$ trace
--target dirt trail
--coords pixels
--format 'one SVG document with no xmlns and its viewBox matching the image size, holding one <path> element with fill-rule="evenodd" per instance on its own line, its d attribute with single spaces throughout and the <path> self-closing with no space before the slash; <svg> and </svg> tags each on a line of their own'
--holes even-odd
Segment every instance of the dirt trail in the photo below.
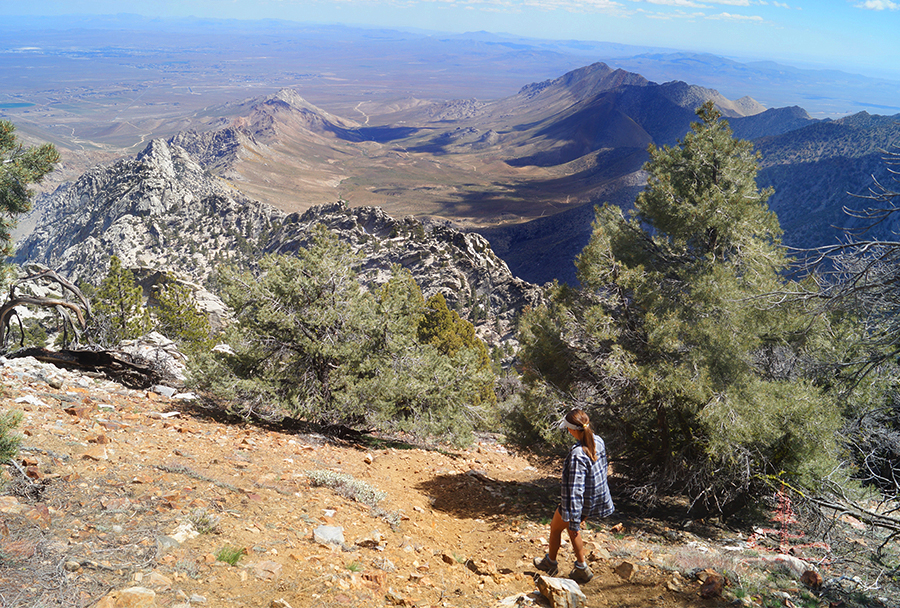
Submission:
<svg viewBox="0 0 900 608">
<path fill-rule="evenodd" d="M 535 460 L 509 450 L 488 436 L 467 450 L 426 450 L 398 442 L 364 446 L 341 443 L 323 436 L 224 423 L 188 413 L 183 402 L 82 377 L 57 374 L 48 380 L 18 376 L 7 368 L 0 368 L 4 387 L 0 407 L 24 409 L 22 461 L 33 484 L 11 483 L 0 494 L 0 605 L 11 607 L 44 605 L 91 606 L 108 593 L 136 586 L 153 590 L 156 606 L 413 606 L 482 607 L 534 602 L 531 558 L 545 552 L 547 525 L 539 519 L 549 517 L 557 490 L 559 462 Z M 660 552 L 677 552 L 698 538 L 662 529 L 650 530 L 613 518 L 586 533 L 596 579 L 583 587 L 589 606 L 673 608 L 726 605 L 725 599 L 701 599 L 700 583 L 666 569 Z M 327 487 L 312 487 L 307 472 L 326 469 L 347 474 L 387 495 L 374 510 Z M 321 526 L 341 527 L 345 543 L 327 545 L 314 541 L 314 531 Z M 229 546 L 242 552 L 235 566 L 216 559 L 218 553 Z M 613 571 L 625 560 L 638 567 L 628 581 Z M 562 555 L 565 573 L 573 556 L 565 546 Z M 660 543 L 666 533 L 680 541 Z M 205 525 L 213 531 L 197 534 Z"/>
</svg>

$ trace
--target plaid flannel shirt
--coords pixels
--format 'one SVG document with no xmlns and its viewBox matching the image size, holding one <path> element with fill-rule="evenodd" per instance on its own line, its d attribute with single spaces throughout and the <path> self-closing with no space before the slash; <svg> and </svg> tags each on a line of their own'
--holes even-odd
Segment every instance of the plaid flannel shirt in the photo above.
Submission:
<svg viewBox="0 0 900 608">
<path fill-rule="evenodd" d="M 600 437 L 594 435 L 597 457 L 597 461 L 592 461 L 582 448 L 581 442 L 577 442 L 569 452 L 563 467 L 560 512 L 562 519 L 568 523 L 568 529 L 579 531 L 581 522 L 592 517 L 605 517 L 614 513 L 614 507 L 610 494 L 607 481 L 608 462 L 604 442 Z"/>
</svg>

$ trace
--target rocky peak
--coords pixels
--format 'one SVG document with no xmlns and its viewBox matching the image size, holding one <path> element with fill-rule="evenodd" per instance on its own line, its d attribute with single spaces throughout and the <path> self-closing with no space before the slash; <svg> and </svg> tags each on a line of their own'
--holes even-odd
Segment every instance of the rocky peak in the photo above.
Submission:
<svg viewBox="0 0 900 608">
<path fill-rule="evenodd" d="M 564 91 L 573 97 L 576 102 L 625 85 L 644 86 L 650 83 L 638 74 L 619 69 L 613 69 L 605 63 L 598 62 L 593 64 L 571 71 L 558 78 L 537 83 L 527 85 L 520 90 L 518 94 L 529 99 L 541 94 L 557 94 Z"/>
<path fill-rule="evenodd" d="M 334 115 L 308 102 L 292 89 L 283 89 L 275 94 L 265 98 L 253 105 L 251 111 L 247 117 L 238 120 L 234 125 L 245 128 L 252 134 L 261 134 L 270 135 L 276 132 L 278 126 L 287 127 L 297 127 L 318 132 L 332 132 L 338 130 L 358 128 L 358 123 Z"/>
<path fill-rule="evenodd" d="M 155 139 L 134 159 L 122 160 L 110 166 L 93 168 L 73 183 L 64 186 L 40 202 L 42 217 L 35 229 L 19 246 L 14 262 L 38 261 L 75 281 L 97 282 L 106 274 L 111 255 L 117 255 L 126 267 L 151 266 L 166 270 L 181 271 L 198 279 L 206 278 L 215 262 L 241 258 L 241 247 L 253 250 L 251 244 L 283 213 L 248 199 L 205 171 L 182 147 Z"/>
<path fill-rule="evenodd" d="M 220 263 L 231 263 L 251 268 L 263 253 L 293 253 L 308 243 L 311 226 L 322 223 L 364 255 L 363 282 L 374 285 L 387 281 L 394 263 L 409 269 L 427 297 L 439 292 L 464 316 L 475 323 L 480 335 L 492 345 L 511 337 L 515 318 L 523 307 L 536 305 L 540 300 L 540 289 L 513 276 L 504 262 L 494 254 L 484 236 L 459 231 L 446 222 L 423 221 L 410 217 L 397 220 L 375 207 L 350 208 L 342 202 L 312 208 L 303 214 L 290 215 L 249 199 L 206 171 L 178 141 L 191 144 L 193 149 L 203 150 L 204 134 L 181 134 L 169 141 L 154 140 L 134 159 L 124 160 L 107 167 L 96 167 L 42 202 L 42 220 L 17 251 L 15 262 L 38 261 L 74 281 L 98 282 L 106 275 L 111 255 L 117 255 L 126 267 L 172 272 L 203 283 Z"/>
</svg>

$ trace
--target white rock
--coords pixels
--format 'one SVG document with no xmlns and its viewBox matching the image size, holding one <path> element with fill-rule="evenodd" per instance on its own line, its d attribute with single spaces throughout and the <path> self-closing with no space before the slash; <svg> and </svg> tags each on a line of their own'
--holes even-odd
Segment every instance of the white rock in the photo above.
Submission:
<svg viewBox="0 0 900 608">
<path fill-rule="evenodd" d="M 343 528 L 339 526 L 326 526 L 322 525 L 315 529 L 313 535 L 315 542 L 322 544 L 342 544 L 345 542 L 343 534 Z"/>
<path fill-rule="evenodd" d="M 784 554 L 780 554 L 771 559 L 772 563 L 779 567 L 788 573 L 800 578 L 804 572 L 815 569 L 810 564 L 794 556 Z"/>
<path fill-rule="evenodd" d="M 38 407 L 42 407 L 46 408 L 50 406 L 38 398 L 32 395 L 24 395 L 26 396 L 19 397 L 15 399 L 15 403 L 27 403 Z"/>
<path fill-rule="evenodd" d="M 199 532 L 194 529 L 191 523 L 187 522 L 183 522 L 177 526 L 175 532 L 168 536 L 174 539 L 180 544 L 184 543 L 185 541 L 199 536 Z"/>
<path fill-rule="evenodd" d="M 550 577 L 541 575 L 536 578 L 536 583 L 541 593 L 550 603 L 553 608 L 584 608 L 587 604 L 587 599 L 576 582 L 570 579 Z"/>
</svg>

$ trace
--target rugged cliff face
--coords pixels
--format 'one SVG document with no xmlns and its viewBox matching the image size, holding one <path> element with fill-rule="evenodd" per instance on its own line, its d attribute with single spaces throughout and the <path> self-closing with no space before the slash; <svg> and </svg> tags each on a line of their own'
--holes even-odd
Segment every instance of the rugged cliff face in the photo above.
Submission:
<svg viewBox="0 0 900 608">
<path fill-rule="evenodd" d="M 523 307 L 538 303 L 541 291 L 535 286 L 515 278 L 481 235 L 464 233 L 445 223 L 425 223 L 415 218 L 395 219 L 373 207 L 348 208 L 344 202 L 311 208 L 303 214 L 286 215 L 275 208 L 250 200 L 204 169 L 186 150 L 174 143 L 155 140 L 134 159 L 120 161 L 108 167 L 96 167 L 41 202 L 41 220 L 31 235 L 20 244 L 15 262 L 39 262 L 76 281 L 98 282 L 107 273 L 110 256 L 116 255 L 129 267 L 171 271 L 201 283 L 207 280 L 219 264 L 231 263 L 250 268 L 265 253 L 292 253 L 306 244 L 311 226 L 323 223 L 365 256 L 361 280 L 368 285 L 386 282 L 395 263 L 409 269 L 427 297 L 439 292 L 467 318 L 475 322 L 483 339 L 495 344 L 511 336 L 515 317 Z"/>
<path fill-rule="evenodd" d="M 126 267 L 146 266 L 178 271 L 198 279 L 206 278 L 216 263 L 232 260 L 239 261 L 253 254 L 254 246 L 283 214 L 247 198 L 210 175 L 181 148 L 155 139 L 134 159 L 120 161 L 108 167 L 95 167 L 70 184 L 63 186 L 41 202 L 41 219 L 32 234 L 21 243 L 14 259 L 18 263 L 37 261 L 57 270 L 72 280 L 96 282 L 107 273 L 110 256 L 117 255 Z"/>
<path fill-rule="evenodd" d="M 368 284 L 381 284 L 389 279 L 392 265 L 398 264 L 410 270 L 426 297 L 441 292 L 450 305 L 475 324 L 482 338 L 492 345 L 511 335 L 516 317 L 524 307 L 537 305 L 541 299 L 541 289 L 513 276 L 504 261 L 494 254 L 487 240 L 478 234 L 461 232 L 445 222 L 424 222 L 411 217 L 398 220 L 389 216 L 379 208 L 369 207 L 348 208 L 344 202 L 315 207 L 303 213 L 287 216 L 266 241 L 265 252 L 290 253 L 305 245 L 312 226 L 323 223 L 364 256 L 363 281 Z"/>
</svg>

